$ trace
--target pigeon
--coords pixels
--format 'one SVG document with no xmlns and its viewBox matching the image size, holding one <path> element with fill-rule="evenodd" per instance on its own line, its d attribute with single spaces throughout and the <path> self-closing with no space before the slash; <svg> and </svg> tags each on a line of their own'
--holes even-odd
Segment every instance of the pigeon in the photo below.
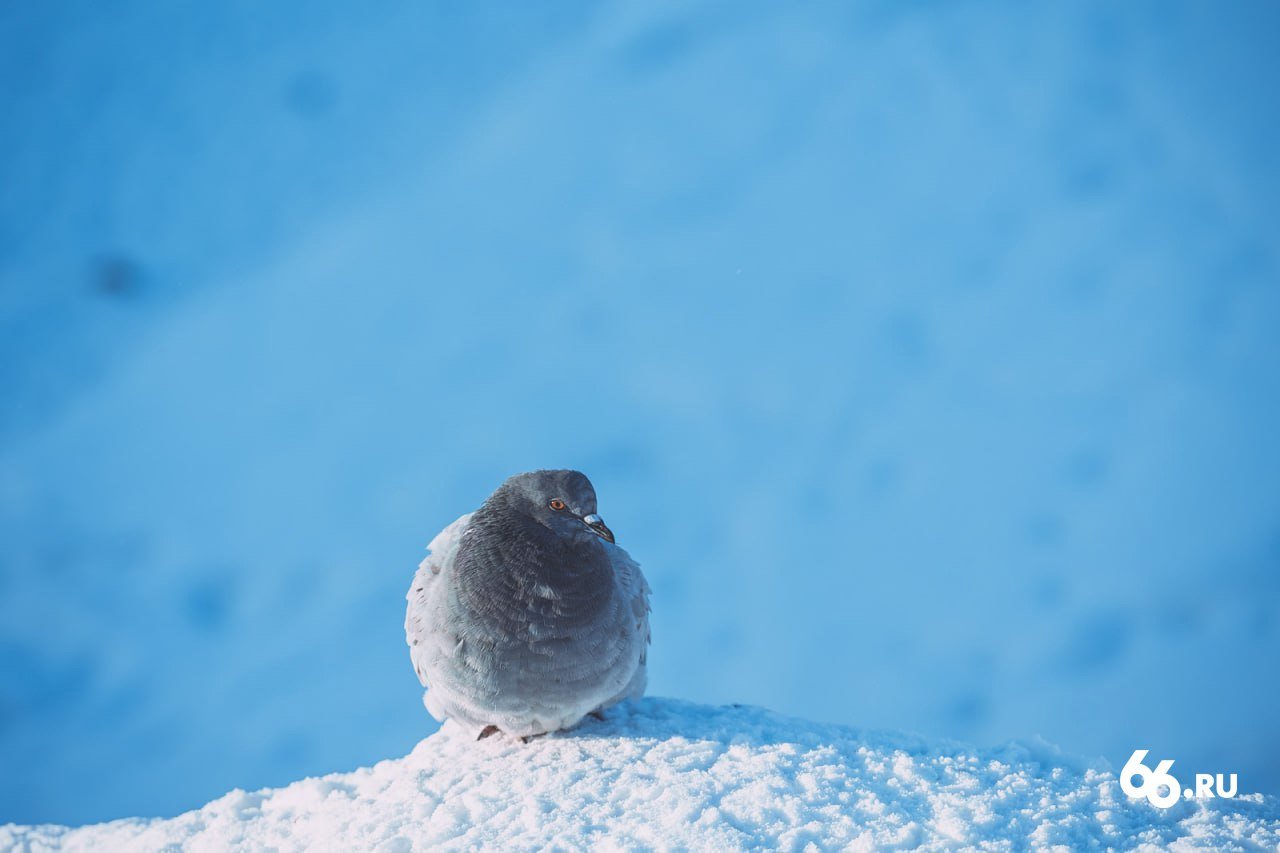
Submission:
<svg viewBox="0 0 1280 853">
<path fill-rule="evenodd" d="M 595 490 L 585 474 L 572 470 L 540 470 L 509 477 L 478 509 L 457 519 L 432 540 L 407 595 L 406 636 L 412 662 L 425 691 L 423 704 L 438 721 L 452 720 L 481 738 L 497 732 L 523 739 L 568 728 L 620 702 L 644 695 L 651 591 L 637 563 L 620 547 L 598 513 Z"/>
</svg>

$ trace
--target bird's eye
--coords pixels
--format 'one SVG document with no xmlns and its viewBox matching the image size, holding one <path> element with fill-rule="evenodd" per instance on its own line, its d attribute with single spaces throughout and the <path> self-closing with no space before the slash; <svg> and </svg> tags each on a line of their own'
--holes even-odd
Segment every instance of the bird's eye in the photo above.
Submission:
<svg viewBox="0 0 1280 853">
<path fill-rule="evenodd" d="M 565 502 L 557 498 L 549 501 L 549 506 L 556 511 L 563 511 L 566 507 Z"/>
</svg>

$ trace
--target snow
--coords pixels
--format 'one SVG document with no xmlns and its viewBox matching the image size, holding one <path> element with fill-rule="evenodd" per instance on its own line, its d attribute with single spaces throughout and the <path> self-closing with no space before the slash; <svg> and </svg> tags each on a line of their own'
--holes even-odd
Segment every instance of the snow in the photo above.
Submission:
<svg viewBox="0 0 1280 853">
<path fill-rule="evenodd" d="M 402 640 L 403 594 L 429 538 L 515 471 L 562 465 L 587 471 L 601 495 L 601 512 L 653 585 L 652 692 L 708 703 L 747 702 L 818 720 L 993 744 L 1035 735 L 1118 766 L 1143 745 L 1195 772 L 1239 772 L 1242 791 L 1280 793 L 1280 334 L 1280 113 L 1276 3 L 862 4 L 697 3 L 457 4 L 124 3 L 0 3 L 0 745 L 0 821 L 86 823 L 127 815 L 174 816 L 232 788 L 259 788 L 405 753 L 432 729 Z"/>
<path fill-rule="evenodd" d="M 251 793 L 236 790 L 201 808 L 168 820 L 122 820 L 74 829 L 53 826 L 0 828 L 0 847 L 43 849 L 150 849 L 223 850 L 235 846 L 263 849 L 427 850 L 443 846 L 490 849 L 587 847 L 717 849 L 883 849 L 895 847 L 1021 849 L 1028 843 L 1072 849 L 1150 845 L 1171 849 L 1280 844 L 1280 802 L 1257 795 L 1232 800 L 1183 802 L 1165 811 L 1124 797 L 1112 772 L 1082 764 L 1041 745 L 979 750 L 950 742 L 808 722 L 748 706 L 713 707 L 653 698 L 614 708 L 605 721 L 524 743 L 496 736 L 479 742 L 451 724 L 420 742 L 409 755 L 345 774 L 335 774 Z"/>
</svg>

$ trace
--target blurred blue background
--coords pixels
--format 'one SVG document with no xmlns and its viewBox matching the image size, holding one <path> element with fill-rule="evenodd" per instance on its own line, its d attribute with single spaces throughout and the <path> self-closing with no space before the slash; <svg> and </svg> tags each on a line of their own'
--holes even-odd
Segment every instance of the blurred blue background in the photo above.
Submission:
<svg viewBox="0 0 1280 853">
<path fill-rule="evenodd" d="M 1178 760 L 1173 772 L 1239 772 L 1241 791 L 1280 791 L 1280 169 L 1276 4 L 541 4 L 11 3 L 0 8 L 0 822 L 82 822 L 131 815 L 174 815 L 234 787 L 255 788 L 399 756 L 432 730 L 402 639 L 403 595 L 430 538 L 514 471 L 573 465 L 595 480 L 603 516 L 645 568 L 655 591 L 650 693 L 710 702 L 750 702 L 806 717 L 992 743 L 1035 735 L 1120 766 L 1135 747 Z"/>
</svg>

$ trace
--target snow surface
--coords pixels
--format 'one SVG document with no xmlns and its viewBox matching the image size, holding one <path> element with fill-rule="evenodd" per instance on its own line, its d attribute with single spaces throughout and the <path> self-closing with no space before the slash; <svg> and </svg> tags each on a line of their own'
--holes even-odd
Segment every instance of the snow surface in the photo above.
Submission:
<svg viewBox="0 0 1280 853">
<path fill-rule="evenodd" d="M 652 692 L 709 703 L 748 702 L 808 718 L 992 744 L 1034 734 L 1118 766 L 1140 745 L 1200 772 L 1239 772 L 1242 790 L 1280 792 L 1280 208 L 1278 3 L 1092 2 L 1049 4 L 619 2 L 546 4 L 65 2 L 0 5 L 0 821 L 82 823 L 129 815 L 175 816 L 231 788 L 258 788 L 404 753 L 432 728 L 402 641 L 403 593 L 430 537 L 515 470 L 571 465 L 593 478 L 605 518 L 653 584 Z"/>
<path fill-rule="evenodd" d="M 1123 796 L 1113 773 L 1075 763 L 1044 745 L 981 750 L 917 737 L 817 724 L 750 707 L 709 707 L 657 698 L 613 709 L 606 720 L 523 744 L 500 736 L 478 742 L 451 723 L 421 742 L 408 756 L 349 773 L 306 779 L 280 789 L 230 793 L 199 809 L 168 820 L 122 820 L 75 829 L 53 826 L 0 828 L 0 848 L 149 849 L 225 850 L 235 845 L 261 849 L 426 850 L 442 845 L 499 848 L 616 846 L 651 848 L 728 849 L 763 847 L 783 850 L 898 847 L 1019 849 L 1030 843 L 1079 849 L 1089 846 L 1244 847 L 1274 848 L 1280 841 L 1280 809 L 1275 799 L 1254 795 L 1227 801 L 1183 802 L 1166 811 Z"/>
</svg>

